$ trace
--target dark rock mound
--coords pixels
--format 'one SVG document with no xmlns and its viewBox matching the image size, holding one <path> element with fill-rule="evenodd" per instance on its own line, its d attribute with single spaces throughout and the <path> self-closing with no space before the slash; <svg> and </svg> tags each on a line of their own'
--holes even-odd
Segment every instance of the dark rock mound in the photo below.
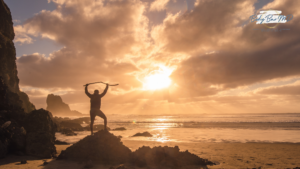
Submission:
<svg viewBox="0 0 300 169">
<path fill-rule="evenodd" d="M 25 128 L 28 133 L 27 135 L 26 142 L 26 154 L 31 155 L 43 158 L 50 158 L 55 156 L 56 154 L 56 149 L 54 145 L 55 138 L 55 134 L 57 127 L 53 120 L 52 114 L 50 112 L 43 109 L 39 109 L 39 110 L 32 111 L 28 116 L 26 121 Z"/>
<path fill-rule="evenodd" d="M 80 161 L 90 161 L 90 159 L 93 163 L 108 164 L 120 164 L 129 161 L 129 159 L 131 152 L 129 148 L 123 145 L 119 138 L 108 132 L 108 131 L 101 130 L 92 135 L 88 136 L 79 141 L 73 145 L 69 147 L 59 155 L 58 159 L 66 159 Z"/>
<path fill-rule="evenodd" d="M 64 103 L 61 97 L 56 95 L 50 94 L 49 94 L 46 101 L 47 103 L 47 110 L 53 113 L 53 115 L 58 116 L 84 116 L 83 114 L 79 112 L 74 110 L 72 112 L 68 104 Z"/>
<path fill-rule="evenodd" d="M 64 129 L 66 128 L 70 129 L 74 131 L 82 131 L 84 130 L 82 126 L 80 124 L 72 122 L 73 121 L 61 121 L 63 122 L 59 123 L 59 127 L 60 129 Z"/>
<path fill-rule="evenodd" d="M 55 157 L 56 155 L 56 148 L 54 145 L 53 135 L 49 134 L 51 133 L 40 131 L 36 132 L 34 132 L 28 133 L 26 141 L 27 146 L 26 147 L 26 152 L 29 156 L 30 155 L 42 158 L 48 158 Z"/>
<path fill-rule="evenodd" d="M 180 152 L 178 146 L 172 147 L 166 147 L 168 146 L 162 147 L 156 147 L 152 148 L 143 146 L 134 152 L 131 159 L 131 163 L 135 165 L 140 167 L 151 166 L 162 166 L 174 168 L 178 167 L 196 165 L 200 165 L 204 166 L 209 165 L 213 165 L 213 163 L 205 159 L 200 158 L 196 155 L 192 154 L 187 151 L 183 152 Z"/>
<path fill-rule="evenodd" d="M 113 131 L 123 131 L 127 129 L 123 127 L 119 127 L 112 130 Z"/>
<path fill-rule="evenodd" d="M 143 136 L 146 137 L 152 137 L 153 135 L 148 132 L 144 132 L 142 133 L 137 133 L 131 137 Z"/>
</svg>

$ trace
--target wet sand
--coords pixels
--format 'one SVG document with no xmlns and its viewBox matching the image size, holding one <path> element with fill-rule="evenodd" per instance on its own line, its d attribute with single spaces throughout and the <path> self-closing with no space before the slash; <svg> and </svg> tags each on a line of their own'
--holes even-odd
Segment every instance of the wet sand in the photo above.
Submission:
<svg viewBox="0 0 300 169">
<path fill-rule="evenodd" d="M 165 142 L 166 143 L 147 141 L 123 141 L 124 145 L 128 146 L 133 151 L 144 145 L 152 147 L 155 146 L 173 146 L 178 145 L 181 151 L 187 150 L 203 158 L 219 163 L 219 165 L 212 166 L 208 166 L 208 168 L 284 168 L 291 168 L 300 167 L 300 144 L 286 143 L 187 143 Z M 83 169 L 86 164 L 70 161 L 49 159 L 41 159 L 25 156 L 14 156 L 12 155 L 0 160 L 0 169 L 32 169 L 36 168 L 49 169 L 68 168 L 79 169 Z M 70 145 L 57 145 L 57 152 L 59 153 Z M 105 169 L 111 168 L 111 166 L 96 165 L 92 168 Z M 27 164 L 20 164 L 20 160 L 27 160 Z M 43 166 L 44 160 L 50 163 Z M 191 168 L 195 168 L 199 169 L 199 167 L 188 167 Z"/>
</svg>

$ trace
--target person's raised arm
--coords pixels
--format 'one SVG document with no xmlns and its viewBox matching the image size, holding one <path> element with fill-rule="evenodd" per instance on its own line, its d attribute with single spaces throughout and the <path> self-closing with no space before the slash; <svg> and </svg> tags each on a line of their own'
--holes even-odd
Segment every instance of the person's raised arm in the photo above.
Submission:
<svg viewBox="0 0 300 169">
<path fill-rule="evenodd" d="M 108 87 L 110 85 L 106 84 L 106 87 L 102 94 L 100 96 L 102 97 L 107 93 Z"/>
<path fill-rule="evenodd" d="M 85 92 L 88 97 L 91 98 L 91 95 L 88 91 L 88 85 L 89 84 L 85 85 Z"/>
</svg>

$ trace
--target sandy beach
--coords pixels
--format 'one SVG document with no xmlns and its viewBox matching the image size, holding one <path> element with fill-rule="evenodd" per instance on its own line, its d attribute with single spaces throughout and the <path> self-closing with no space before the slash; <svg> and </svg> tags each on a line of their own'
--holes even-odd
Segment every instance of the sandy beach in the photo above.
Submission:
<svg viewBox="0 0 300 169">
<path fill-rule="evenodd" d="M 300 166 L 300 144 L 286 143 L 187 143 L 165 142 L 166 143 L 147 141 L 123 141 L 123 143 L 133 151 L 142 146 L 148 146 L 152 147 L 157 146 L 173 146 L 178 145 L 181 151 L 187 150 L 201 157 L 218 163 L 220 165 L 208 166 L 208 168 L 284 168 L 294 168 Z M 65 168 L 82 169 L 87 164 L 71 161 L 50 159 L 39 159 L 27 156 L 17 156 L 12 155 L 0 160 L 0 169 L 30 169 L 35 168 L 50 169 Z M 71 145 L 56 145 L 58 154 Z M 91 168 L 105 169 L 109 169 L 111 166 L 95 165 Z M 20 160 L 27 160 L 27 164 L 20 164 Z M 43 165 L 45 160 L 50 163 Z M 138 166 L 133 168 L 139 168 Z"/>
</svg>

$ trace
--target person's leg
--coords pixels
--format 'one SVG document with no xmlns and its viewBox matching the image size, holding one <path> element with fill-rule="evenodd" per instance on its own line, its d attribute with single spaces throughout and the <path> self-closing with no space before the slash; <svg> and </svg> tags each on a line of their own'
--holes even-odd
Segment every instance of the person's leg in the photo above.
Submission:
<svg viewBox="0 0 300 169">
<path fill-rule="evenodd" d="M 91 120 L 90 127 L 91 131 L 91 135 L 93 135 L 93 126 L 95 118 L 95 111 L 94 110 L 90 110 L 90 116 Z"/>
<path fill-rule="evenodd" d="M 104 113 L 100 110 L 98 110 L 96 114 L 98 116 L 102 118 L 103 120 L 104 118 L 104 130 L 107 130 L 107 119 Z"/>
</svg>

